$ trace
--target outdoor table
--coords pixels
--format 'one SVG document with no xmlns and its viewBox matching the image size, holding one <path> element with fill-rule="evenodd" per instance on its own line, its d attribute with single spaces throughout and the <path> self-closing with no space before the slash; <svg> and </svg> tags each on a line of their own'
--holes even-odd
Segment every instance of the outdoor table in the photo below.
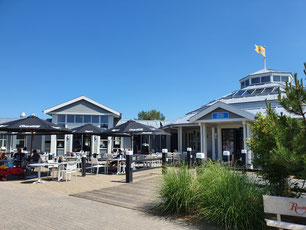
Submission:
<svg viewBox="0 0 306 230">
<path fill-rule="evenodd" d="M 41 168 L 47 166 L 52 166 L 56 164 L 57 163 L 32 163 L 27 166 L 34 167 L 38 167 L 38 180 L 32 183 L 35 183 L 33 184 L 38 183 L 44 183 L 41 179 Z"/>
<path fill-rule="evenodd" d="M 38 180 L 32 183 L 44 183 L 41 179 L 41 168 L 43 167 L 50 166 L 54 166 L 54 167 L 58 166 L 58 180 L 59 182 L 62 178 L 62 176 L 60 174 L 60 169 L 59 165 L 60 166 L 67 164 L 67 162 L 58 163 L 54 162 L 55 163 L 32 163 L 27 166 L 34 167 L 38 167 Z"/>
</svg>

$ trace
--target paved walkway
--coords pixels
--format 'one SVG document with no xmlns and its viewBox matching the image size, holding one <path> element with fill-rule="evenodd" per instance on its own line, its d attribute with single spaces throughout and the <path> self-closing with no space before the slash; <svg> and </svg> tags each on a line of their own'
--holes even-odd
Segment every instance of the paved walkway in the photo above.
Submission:
<svg viewBox="0 0 306 230">
<path fill-rule="evenodd" d="M 118 206 L 142 211 L 147 211 L 151 209 L 155 206 L 158 201 L 158 188 L 160 184 L 161 178 L 160 176 L 149 176 L 139 181 L 127 184 L 125 183 L 115 187 L 111 187 L 74 194 L 72 196 L 95 201 L 114 205 Z"/>
<path fill-rule="evenodd" d="M 0 183 L 0 202 L 1 206 L 0 210 L 1 222 L 0 228 L 5 229 L 93 229 L 150 229 L 154 230 L 161 229 L 195 229 L 194 227 L 182 224 L 171 222 L 159 217 L 152 216 L 144 212 L 93 201 L 74 197 L 52 192 L 40 190 L 14 183 Z"/>
</svg>

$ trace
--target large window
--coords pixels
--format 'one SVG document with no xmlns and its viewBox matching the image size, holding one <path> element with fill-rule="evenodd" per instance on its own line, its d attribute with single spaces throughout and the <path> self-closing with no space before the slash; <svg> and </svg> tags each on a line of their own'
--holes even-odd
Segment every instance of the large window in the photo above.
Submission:
<svg viewBox="0 0 306 230">
<path fill-rule="evenodd" d="M 76 123 L 83 123 L 83 115 L 76 115 L 75 120 Z"/>
<path fill-rule="evenodd" d="M 84 115 L 84 123 L 91 123 L 91 115 Z"/>
<path fill-rule="evenodd" d="M 249 86 L 249 79 L 245 81 L 245 85 L 246 87 Z"/>
<path fill-rule="evenodd" d="M 58 115 L 58 123 L 65 123 L 65 115 Z"/>
<path fill-rule="evenodd" d="M 99 123 L 99 116 L 95 115 L 93 115 L 92 118 L 92 123 L 97 124 Z"/>
<path fill-rule="evenodd" d="M 252 84 L 256 84 L 260 83 L 260 78 L 258 77 L 256 78 L 252 78 L 251 81 Z"/>
<path fill-rule="evenodd" d="M 243 82 L 245 81 L 241 82 L 241 88 L 244 88 L 245 86 L 245 82 Z"/>
<path fill-rule="evenodd" d="M 100 128 L 104 129 L 108 129 L 108 116 L 101 116 L 100 119 L 101 119 L 100 124 Z"/>
<path fill-rule="evenodd" d="M 73 115 L 67 115 L 67 123 L 74 123 L 75 121 L 75 116 Z"/>
</svg>

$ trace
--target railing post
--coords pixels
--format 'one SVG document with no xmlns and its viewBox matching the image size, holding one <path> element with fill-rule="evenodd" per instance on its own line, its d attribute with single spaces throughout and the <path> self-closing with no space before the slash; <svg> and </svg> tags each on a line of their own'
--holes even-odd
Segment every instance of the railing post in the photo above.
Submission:
<svg viewBox="0 0 306 230">
<path fill-rule="evenodd" d="M 191 165 L 191 154 L 192 148 L 188 147 L 190 148 L 187 148 L 187 164 L 189 168 Z"/>
<path fill-rule="evenodd" d="M 133 181 L 133 170 L 132 166 L 133 156 L 133 151 L 127 151 L 126 154 L 126 183 L 134 182 Z"/>
<path fill-rule="evenodd" d="M 167 156 L 168 150 L 166 149 L 162 149 L 162 173 L 164 174 L 166 172 L 166 168 Z"/>
<path fill-rule="evenodd" d="M 202 162 L 205 158 L 205 154 L 203 153 L 197 153 L 196 156 L 196 158 L 198 166 L 199 166 L 203 163 Z"/>
</svg>

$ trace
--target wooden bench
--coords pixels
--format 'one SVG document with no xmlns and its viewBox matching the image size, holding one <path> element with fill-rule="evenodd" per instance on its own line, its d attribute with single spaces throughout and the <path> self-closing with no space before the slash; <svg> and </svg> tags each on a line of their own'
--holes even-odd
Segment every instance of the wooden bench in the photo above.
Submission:
<svg viewBox="0 0 306 230">
<path fill-rule="evenodd" d="M 306 230 L 306 225 L 297 224 L 286 222 L 281 221 L 281 215 L 294 216 L 299 217 L 306 218 L 306 200 L 305 198 L 295 199 L 297 198 L 291 198 L 271 196 L 264 195 L 266 196 L 263 196 L 264 207 L 264 211 L 265 213 L 276 214 L 277 216 L 277 220 L 265 219 L 266 221 L 267 226 L 273 227 L 281 229 Z"/>
</svg>

